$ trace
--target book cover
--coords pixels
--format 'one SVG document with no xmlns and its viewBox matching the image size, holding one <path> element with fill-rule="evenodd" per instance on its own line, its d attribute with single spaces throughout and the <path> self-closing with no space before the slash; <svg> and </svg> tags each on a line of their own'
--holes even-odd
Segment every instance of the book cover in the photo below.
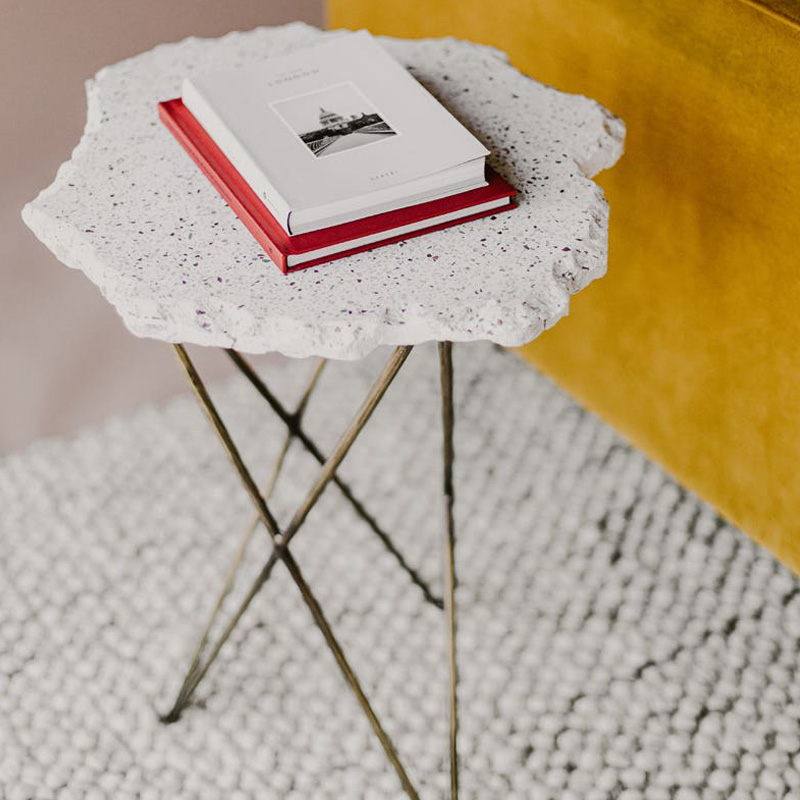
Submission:
<svg viewBox="0 0 800 800">
<path fill-rule="evenodd" d="M 223 71 L 184 80 L 182 95 L 185 104 L 285 229 L 291 233 L 326 226 L 325 219 L 364 216 L 358 213 L 365 203 L 375 206 L 433 198 L 440 193 L 482 185 L 486 148 L 365 31 L 341 35 L 284 56 L 273 57 L 251 67 Z"/>
<path fill-rule="evenodd" d="M 161 119 L 279 268 L 285 273 L 313 266 L 349 255 L 513 208 L 514 188 L 492 170 L 488 169 L 488 185 L 456 195 L 380 214 L 309 233 L 289 236 L 179 98 L 158 104 Z M 314 253 L 335 247 L 337 252 L 315 257 Z M 404 230 L 410 226 L 416 226 L 412 231 Z M 297 257 L 305 259 L 296 264 Z M 363 241 L 372 237 L 374 241 Z"/>
</svg>

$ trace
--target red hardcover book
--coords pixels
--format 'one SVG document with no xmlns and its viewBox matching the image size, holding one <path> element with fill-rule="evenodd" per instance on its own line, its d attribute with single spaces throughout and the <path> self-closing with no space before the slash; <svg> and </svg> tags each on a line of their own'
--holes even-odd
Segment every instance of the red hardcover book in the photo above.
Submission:
<svg viewBox="0 0 800 800">
<path fill-rule="evenodd" d="M 515 189 L 487 166 L 487 186 L 319 230 L 291 236 L 283 229 L 256 194 L 180 100 L 174 99 L 158 104 L 160 118 L 283 273 L 288 273 L 471 220 L 508 210 L 514 207 L 512 199 L 516 193 Z"/>
</svg>

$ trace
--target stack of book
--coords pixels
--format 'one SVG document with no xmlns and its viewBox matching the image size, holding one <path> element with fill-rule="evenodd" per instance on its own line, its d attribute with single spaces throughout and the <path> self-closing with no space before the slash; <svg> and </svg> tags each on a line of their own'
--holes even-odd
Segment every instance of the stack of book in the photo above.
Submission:
<svg viewBox="0 0 800 800">
<path fill-rule="evenodd" d="M 286 273 L 512 208 L 515 190 L 486 165 L 487 149 L 365 31 L 342 35 L 289 55 L 270 58 L 253 67 L 224 71 L 184 80 L 181 98 L 159 103 L 159 116 L 277 265 Z"/>
</svg>

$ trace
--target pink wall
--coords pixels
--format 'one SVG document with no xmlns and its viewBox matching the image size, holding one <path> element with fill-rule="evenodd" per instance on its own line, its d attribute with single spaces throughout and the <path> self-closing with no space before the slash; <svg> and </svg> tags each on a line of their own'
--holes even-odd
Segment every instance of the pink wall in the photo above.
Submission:
<svg viewBox="0 0 800 800">
<path fill-rule="evenodd" d="M 174 41 L 189 35 L 216 36 L 232 30 L 284 23 L 298 18 L 321 26 L 323 15 L 321 0 L 106 0 L 0 0 L 0 456 L 42 435 L 66 432 L 116 411 L 129 409 L 151 399 L 158 400 L 185 388 L 169 347 L 129 336 L 111 308 L 83 276 L 65 268 L 36 239 L 20 220 L 20 207 L 51 182 L 58 167 L 79 140 L 85 117 L 84 81 L 103 66 L 150 48 L 161 41 Z M 228 368 L 221 356 L 202 358 L 211 374 L 220 375 Z"/>
</svg>

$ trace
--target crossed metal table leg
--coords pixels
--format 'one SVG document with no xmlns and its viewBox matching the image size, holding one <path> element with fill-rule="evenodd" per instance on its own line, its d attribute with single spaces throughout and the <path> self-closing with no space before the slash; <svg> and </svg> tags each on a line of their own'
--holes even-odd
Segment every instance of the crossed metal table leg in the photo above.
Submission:
<svg viewBox="0 0 800 800">
<path fill-rule="evenodd" d="M 244 357 L 232 350 L 225 351 L 286 426 L 287 436 L 263 492 L 259 489 L 214 404 L 196 368 L 182 345 L 173 345 L 197 397 L 216 431 L 256 509 L 256 513 L 239 546 L 172 709 L 162 718 L 166 723 L 177 720 L 252 601 L 269 578 L 277 562 L 281 561 L 289 572 L 351 689 L 354 693 L 409 797 L 419 800 L 419 796 L 399 758 L 395 747 L 376 715 L 327 620 L 321 607 L 289 549 L 289 544 L 330 482 L 334 483 L 355 510 L 392 555 L 429 602 L 445 611 L 449 673 L 449 701 L 450 733 L 449 750 L 451 799 L 458 800 L 458 731 L 454 546 L 453 427 L 454 421 L 452 343 L 442 342 L 438 344 L 441 380 L 443 437 L 444 549 L 444 599 L 436 597 L 422 578 L 406 561 L 389 536 L 336 472 L 411 351 L 410 345 L 397 347 L 329 456 L 325 457 L 302 427 L 302 418 L 326 361 L 320 359 L 295 410 L 288 412 Z M 267 504 L 290 446 L 295 439 L 322 465 L 316 479 L 285 529 L 281 531 Z M 249 541 L 261 523 L 272 538 L 272 552 L 246 594 L 214 644 L 210 643 L 211 629 L 231 589 Z"/>
</svg>

